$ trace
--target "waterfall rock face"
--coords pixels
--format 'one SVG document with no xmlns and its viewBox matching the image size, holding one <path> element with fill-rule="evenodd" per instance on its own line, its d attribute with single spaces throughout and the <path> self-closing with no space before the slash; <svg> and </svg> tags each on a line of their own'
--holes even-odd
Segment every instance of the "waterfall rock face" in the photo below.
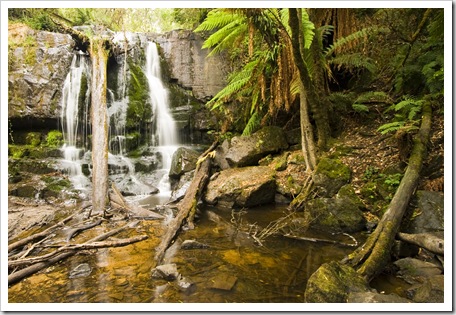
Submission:
<svg viewBox="0 0 456 315">
<path fill-rule="evenodd" d="M 209 51 L 201 48 L 205 39 L 189 30 L 175 30 L 159 36 L 156 39 L 163 51 L 164 56 L 168 63 L 170 68 L 170 76 L 172 81 L 176 81 L 181 86 L 186 89 L 191 89 L 194 97 L 202 101 L 207 101 L 219 92 L 226 84 L 225 78 L 228 71 L 228 64 L 227 59 L 222 55 L 207 57 Z"/>
<path fill-rule="evenodd" d="M 73 57 L 73 48 L 74 42 L 69 35 L 33 30 L 24 25 L 17 24 L 9 27 L 8 85 L 8 116 L 13 122 L 13 127 L 18 127 L 21 122 L 29 127 L 35 126 L 40 128 L 39 124 L 49 124 L 49 121 L 56 121 L 52 127 L 56 128 L 61 109 L 60 104 L 62 88 Z"/>
</svg>

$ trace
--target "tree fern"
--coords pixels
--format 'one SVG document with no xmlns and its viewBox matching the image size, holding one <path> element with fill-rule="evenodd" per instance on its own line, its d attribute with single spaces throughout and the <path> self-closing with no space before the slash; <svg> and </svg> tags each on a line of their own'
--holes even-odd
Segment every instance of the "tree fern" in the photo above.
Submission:
<svg viewBox="0 0 456 315">
<path fill-rule="evenodd" d="M 342 54 L 335 57 L 329 60 L 328 63 L 336 66 L 336 68 L 340 69 L 343 67 L 347 69 L 352 72 L 361 69 L 365 69 L 372 73 L 375 73 L 377 69 L 373 60 L 370 58 L 360 53 L 353 53 L 351 54 Z"/>
</svg>

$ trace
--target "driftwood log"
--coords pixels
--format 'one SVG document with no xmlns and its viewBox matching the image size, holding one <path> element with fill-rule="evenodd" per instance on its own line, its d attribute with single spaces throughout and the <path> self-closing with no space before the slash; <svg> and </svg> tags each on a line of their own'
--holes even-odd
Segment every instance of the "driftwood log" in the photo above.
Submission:
<svg viewBox="0 0 456 315">
<path fill-rule="evenodd" d="M 217 140 L 210 147 L 210 148 L 203 153 L 198 160 L 195 172 L 194 177 L 183 199 L 177 204 L 178 212 L 175 218 L 170 223 L 167 231 L 158 247 L 156 249 L 155 259 L 158 266 L 161 262 L 167 249 L 174 239 L 183 224 L 186 221 L 189 227 L 193 229 L 193 221 L 199 199 L 200 199 L 209 180 L 212 162 L 215 155 L 215 151 L 213 151 L 218 144 Z"/>
<path fill-rule="evenodd" d="M 63 252 L 52 257 L 45 261 L 41 262 L 35 263 L 25 268 L 13 273 L 8 276 L 8 285 L 16 283 L 24 278 L 29 276 L 51 265 L 75 254 L 78 250 L 73 249 Z M 90 244 L 96 242 L 103 241 L 109 237 L 129 228 L 134 227 L 139 221 L 132 221 L 132 222 L 91 239 L 83 244 Z"/>
</svg>

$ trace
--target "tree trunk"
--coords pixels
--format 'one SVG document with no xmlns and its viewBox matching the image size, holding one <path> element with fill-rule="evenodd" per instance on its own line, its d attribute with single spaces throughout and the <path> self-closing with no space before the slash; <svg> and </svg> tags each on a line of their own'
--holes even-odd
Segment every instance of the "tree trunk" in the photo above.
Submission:
<svg viewBox="0 0 456 315">
<path fill-rule="evenodd" d="M 298 10 L 293 8 L 289 8 L 289 24 L 291 31 L 291 40 L 294 60 L 299 74 L 300 112 L 300 116 L 302 139 L 302 149 L 306 161 L 307 171 L 313 171 L 316 166 L 316 155 L 312 129 L 310 122 L 308 110 L 308 98 L 310 86 L 310 78 L 301 53 L 300 26 L 300 15 Z"/>
<path fill-rule="evenodd" d="M 98 38 L 94 38 L 91 43 L 90 52 L 92 63 L 91 113 L 92 129 L 92 162 L 93 166 L 92 173 L 92 199 L 93 209 L 96 214 L 101 213 L 105 214 L 105 211 L 108 200 L 108 121 L 106 91 L 107 83 L 106 79 L 107 73 L 107 53 L 103 45 L 103 41 Z"/>
<path fill-rule="evenodd" d="M 420 172 L 427 149 L 427 144 L 429 137 L 431 126 L 431 105 L 426 101 L 423 107 L 423 115 L 420 129 L 414 140 L 414 144 L 407 169 L 401 182 L 387 210 L 383 216 L 376 229 L 369 237 L 363 245 L 346 258 L 343 262 L 348 263 L 367 279 L 371 279 L 377 275 L 385 266 L 389 262 L 391 249 L 396 235 L 400 227 L 401 221 L 409 203 L 410 198 L 414 193 L 419 181 Z"/>
</svg>

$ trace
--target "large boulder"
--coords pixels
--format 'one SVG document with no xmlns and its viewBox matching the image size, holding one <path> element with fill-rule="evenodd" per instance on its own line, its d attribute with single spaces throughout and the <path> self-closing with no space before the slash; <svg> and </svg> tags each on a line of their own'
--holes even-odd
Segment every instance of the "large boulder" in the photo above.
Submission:
<svg viewBox="0 0 456 315">
<path fill-rule="evenodd" d="M 424 191 L 421 190 L 416 192 L 416 208 L 414 211 L 413 219 L 408 223 L 408 227 L 404 230 L 409 233 L 421 233 L 439 231 L 444 231 L 444 196 L 442 192 Z"/>
<path fill-rule="evenodd" d="M 345 232 L 349 233 L 361 231 L 366 228 L 366 220 L 362 212 L 357 205 L 345 199 L 333 198 L 317 198 L 307 202 L 304 213 L 306 220 L 310 225 L 310 227 L 321 230 L 338 233 L 339 232 Z"/>
<path fill-rule="evenodd" d="M 196 168 L 196 164 L 200 154 L 198 152 L 188 148 L 183 147 L 179 147 L 174 153 L 172 158 L 171 167 L 169 173 L 169 177 L 178 179 L 183 174 L 193 170 Z"/>
<path fill-rule="evenodd" d="M 275 171 L 266 166 L 259 166 L 257 167 L 250 167 L 230 169 L 224 170 L 219 173 L 208 184 L 205 197 L 205 201 L 210 204 L 220 204 L 226 206 L 249 207 L 270 203 L 274 201 L 275 191 L 276 187 L 275 180 Z"/>
<path fill-rule="evenodd" d="M 74 42 L 69 35 L 33 30 L 22 24 L 11 24 L 8 31 L 9 50 L 8 67 L 8 115 L 12 122 L 14 128 L 35 128 L 49 128 L 50 120 L 55 121 L 52 125 L 54 129 L 60 115 L 60 102 L 62 95 L 61 91 L 74 54 L 73 50 Z"/>
<path fill-rule="evenodd" d="M 278 152 L 289 147 L 284 132 L 282 128 L 275 126 L 271 126 L 263 128 L 249 136 L 241 136 L 233 137 L 230 142 L 222 145 L 223 151 L 217 153 L 222 155 L 221 159 L 227 161 L 218 164 L 222 169 L 228 167 L 241 167 L 257 165 L 259 160 L 269 154 Z"/>
<path fill-rule="evenodd" d="M 335 195 L 339 190 L 343 186 L 350 182 L 351 176 L 351 171 L 348 166 L 344 164 L 338 159 L 322 158 L 317 165 L 313 179 L 314 183 L 317 188 L 319 195 L 323 197 L 331 197 Z"/>
</svg>

